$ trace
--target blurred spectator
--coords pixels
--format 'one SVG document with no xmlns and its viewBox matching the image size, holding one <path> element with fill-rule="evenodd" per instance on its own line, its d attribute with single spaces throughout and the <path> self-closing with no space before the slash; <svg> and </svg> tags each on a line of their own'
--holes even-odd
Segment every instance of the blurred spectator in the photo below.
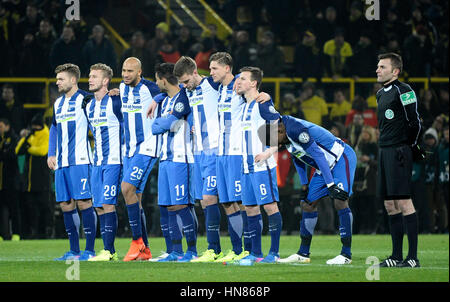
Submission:
<svg viewBox="0 0 450 302">
<path fill-rule="evenodd" d="M 449 207 L 449 126 L 447 122 L 443 129 L 443 137 L 438 148 L 438 152 L 439 170 L 438 169 L 439 177 L 439 184 L 442 194 L 440 194 L 441 198 L 440 202 L 444 203 L 448 213 Z M 443 217 L 447 218 L 446 224 L 444 227 L 447 229 L 445 230 L 448 234 L 448 216 L 444 213 L 442 213 Z"/>
<path fill-rule="evenodd" d="M 196 39 L 192 36 L 191 31 L 189 27 L 185 25 L 184 25 L 180 27 L 179 32 L 178 38 L 174 40 L 174 45 L 176 49 L 177 49 L 181 56 L 189 56 L 194 57 L 189 51 L 192 44 L 196 43 Z"/>
<path fill-rule="evenodd" d="M 166 43 L 166 39 L 170 39 L 169 34 L 169 27 L 166 22 L 161 22 L 156 25 L 155 30 L 155 36 L 147 42 L 146 48 L 153 54 L 157 54 L 161 47 L 164 43 Z"/>
<path fill-rule="evenodd" d="M 231 46 L 230 52 L 232 56 L 234 63 L 233 69 L 237 74 L 241 68 L 245 66 L 254 66 L 257 59 L 257 48 L 254 44 L 250 42 L 249 37 L 249 33 L 244 30 L 238 30 L 235 35 L 235 39 Z"/>
<path fill-rule="evenodd" d="M 385 52 L 391 52 L 396 53 L 400 55 L 402 55 L 403 51 L 402 50 L 401 43 L 400 43 L 398 38 L 396 35 L 392 35 L 388 40 Z"/>
<path fill-rule="evenodd" d="M 353 55 L 352 47 L 349 43 L 344 40 L 344 31 L 341 27 L 335 30 L 335 34 L 334 39 L 329 40 L 325 43 L 323 48 L 324 58 L 324 65 L 327 76 L 335 78 L 347 75 L 349 72 L 347 59 Z"/>
<path fill-rule="evenodd" d="M 25 117 L 24 112 L 23 105 L 15 96 L 15 92 L 13 86 L 10 84 L 4 84 L 2 88 L 2 92 L 0 106 L 0 118 L 9 120 L 14 133 L 19 133 L 25 127 L 24 123 Z"/>
<path fill-rule="evenodd" d="M 281 102 L 280 103 L 280 112 L 284 115 L 290 115 L 297 118 L 304 119 L 305 119 L 301 106 L 299 99 L 297 99 L 293 93 L 285 93 L 282 98 Z"/>
<path fill-rule="evenodd" d="M 305 30 L 301 42 L 297 44 L 295 48 L 294 61 L 294 77 L 301 77 L 304 81 L 309 77 L 320 79 L 323 75 L 322 59 L 322 55 L 321 50 L 317 43 L 317 39 L 315 34 L 310 30 Z"/>
<path fill-rule="evenodd" d="M 377 52 L 375 46 L 373 45 L 371 36 L 368 31 L 362 31 L 358 42 L 353 49 L 353 55 L 349 59 L 349 66 L 352 76 L 363 77 L 374 77 L 374 69 L 376 69 L 377 61 Z"/>
<path fill-rule="evenodd" d="M 175 48 L 172 43 L 168 40 L 166 40 L 162 45 L 158 53 L 161 57 L 162 58 L 162 62 L 171 63 L 176 63 L 180 57 L 181 57 L 179 52 Z"/>
<path fill-rule="evenodd" d="M 41 72 L 40 68 L 42 68 L 41 54 L 38 50 L 35 40 L 34 33 L 28 31 L 25 35 L 20 48 L 16 53 L 17 63 L 15 75 L 19 77 L 34 77 Z M 17 97 L 27 103 L 41 103 L 41 98 L 43 85 L 39 83 L 19 83 L 17 86 Z"/>
<path fill-rule="evenodd" d="M 439 169 L 439 156 L 438 149 L 439 145 L 438 134 L 434 128 L 428 128 L 423 135 L 423 143 L 422 147 L 427 154 L 426 158 L 423 164 L 425 176 L 425 203 L 418 209 L 423 213 L 422 218 L 419 214 L 420 221 L 419 225 L 423 231 L 428 233 L 443 232 L 447 223 L 447 210 L 444 201 L 441 197 L 442 193 L 438 185 Z"/>
<path fill-rule="evenodd" d="M 382 84 L 377 82 L 375 84 L 374 82 L 371 93 L 367 98 L 366 100 L 368 107 L 369 108 L 374 109 L 378 108 L 377 107 L 376 93 L 382 88 Z"/>
<path fill-rule="evenodd" d="M 346 133 L 345 128 L 343 124 L 338 122 L 330 122 L 329 129 L 330 132 L 335 136 L 339 138 L 343 141 L 347 143 L 348 141 L 346 137 Z"/>
<path fill-rule="evenodd" d="M 395 35 L 400 37 L 404 37 L 408 36 L 410 32 L 409 29 L 405 23 L 400 19 L 396 10 L 394 9 L 388 9 L 387 13 L 386 20 L 383 20 L 382 25 L 382 30 L 384 33 L 388 33 L 391 35 L 395 34 Z"/>
<path fill-rule="evenodd" d="M 338 21 L 337 11 L 334 7 L 330 6 L 325 9 L 325 18 L 323 18 L 321 11 L 316 18 L 313 27 L 317 36 L 317 45 L 321 46 L 327 41 L 334 38 L 333 34 L 338 27 L 343 26 Z"/>
<path fill-rule="evenodd" d="M 346 136 L 348 140 L 348 144 L 353 147 L 357 144 L 359 137 L 361 134 L 364 125 L 364 121 L 363 117 L 361 113 L 357 112 L 353 116 L 352 122 L 347 126 L 346 125 L 346 129 L 347 131 Z"/>
<path fill-rule="evenodd" d="M 34 34 L 39 31 L 39 27 L 42 17 L 39 13 L 38 8 L 33 2 L 28 2 L 26 8 L 26 12 L 24 17 L 18 22 L 15 33 L 15 37 L 16 45 L 20 47 L 20 45 L 24 39 L 25 35 L 28 33 Z"/>
<path fill-rule="evenodd" d="M 310 82 L 305 82 L 302 87 L 302 91 L 299 98 L 301 104 L 301 108 L 307 121 L 320 125 L 326 128 L 328 123 L 328 108 L 325 100 L 317 95 L 314 84 Z"/>
<path fill-rule="evenodd" d="M 81 70 L 83 67 L 83 61 L 81 49 L 81 45 L 75 34 L 73 27 L 70 25 L 64 25 L 62 33 L 60 38 L 56 40 L 52 47 L 50 54 L 50 64 L 53 71 L 58 65 L 64 64 L 69 62 L 79 66 Z"/>
<path fill-rule="evenodd" d="M 216 51 L 213 47 L 213 42 L 211 38 L 204 38 L 201 42 L 202 47 L 201 51 L 198 52 L 194 58 L 198 69 L 199 73 L 205 75 L 209 75 L 209 59 L 212 53 Z"/>
<path fill-rule="evenodd" d="M 40 59 L 41 61 L 40 53 L 36 51 L 37 47 L 34 35 L 31 31 L 24 34 L 22 43 L 16 54 L 17 58 L 17 64 L 16 71 L 15 75 L 21 77 L 32 77 L 37 75 L 40 71 Z"/>
<path fill-rule="evenodd" d="M 367 234 L 375 233 L 376 229 L 377 216 L 376 195 L 376 182 L 378 147 L 376 139 L 375 129 L 370 126 L 363 126 L 355 147 L 355 152 L 357 156 L 357 166 L 355 172 L 353 188 L 354 195 L 351 197 L 352 210 L 354 214 L 354 228 L 356 233 Z"/>
<path fill-rule="evenodd" d="M 154 73 L 155 63 L 156 58 L 154 54 L 145 48 L 146 43 L 146 39 L 141 31 L 136 31 L 132 36 L 130 43 L 130 48 L 126 49 L 123 53 L 120 60 L 119 70 L 121 70 L 124 62 L 126 58 L 131 57 L 136 57 L 141 60 L 142 66 L 142 71 L 144 76 L 150 77 L 154 77 Z"/>
<path fill-rule="evenodd" d="M 0 65 L 0 77 L 7 77 L 11 75 L 13 66 L 13 43 L 14 31 L 15 23 L 11 16 L 10 12 L 6 10 L 4 4 L 0 1 L 0 57 L 2 58 L 2 62 Z"/>
<path fill-rule="evenodd" d="M 20 240 L 21 230 L 21 221 L 18 194 L 18 164 L 15 149 L 18 139 L 15 132 L 7 119 L 1 118 L 0 121 L 0 237 L 13 240 Z"/>
<path fill-rule="evenodd" d="M 271 31 L 266 31 L 262 36 L 259 44 L 257 50 L 257 57 L 256 66 L 262 69 L 264 73 L 264 77 L 280 77 L 284 69 L 285 64 L 284 59 L 284 54 L 276 44 L 274 40 L 274 35 Z"/>
<path fill-rule="evenodd" d="M 204 37 L 211 38 L 213 46 L 214 49 L 219 52 L 226 51 L 226 47 L 224 43 L 221 39 L 218 38 L 217 33 L 217 25 L 212 23 L 206 25 L 209 30 L 209 33 L 204 35 L 206 36 Z"/>
<path fill-rule="evenodd" d="M 15 149 L 16 155 L 25 155 L 25 169 L 24 173 L 26 176 L 23 190 L 25 191 L 22 211 L 23 217 L 28 223 L 24 224 L 22 229 L 24 237 L 30 239 L 50 237 L 52 235 L 53 223 L 53 203 L 50 204 L 49 194 L 50 180 L 49 170 L 47 166 L 47 159 L 49 136 L 49 130 L 45 123 L 41 114 L 36 114 L 31 121 L 31 127 L 24 132 L 24 136 L 20 139 Z"/>
<path fill-rule="evenodd" d="M 84 20 L 83 15 L 80 15 L 80 20 L 75 20 L 67 21 L 64 25 L 69 25 L 73 28 L 75 37 L 76 37 L 81 46 L 82 46 L 86 43 L 89 38 L 91 31 L 87 24 Z"/>
<path fill-rule="evenodd" d="M 53 29 L 49 19 L 44 19 L 40 22 L 39 30 L 35 35 L 36 46 L 36 50 L 39 54 L 40 59 L 38 63 L 39 67 L 36 76 L 50 77 L 54 76 L 54 72 L 51 67 L 49 58 L 52 46 L 56 39 L 56 36 Z"/>
<path fill-rule="evenodd" d="M 449 65 L 448 51 L 449 33 L 449 28 L 447 23 L 440 32 L 439 39 L 437 42 L 435 55 L 433 57 L 433 67 L 434 65 L 433 73 L 437 76 L 441 76 L 448 77 L 449 71 L 448 69 Z"/>
<path fill-rule="evenodd" d="M 345 123 L 346 117 L 352 108 L 351 104 L 345 99 L 345 96 L 342 90 L 338 89 L 339 90 L 335 90 L 333 103 L 331 107 L 330 114 L 330 121 L 334 122 Z"/>
<path fill-rule="evenodd" d="M 374 128 L 378 126 L 377 116 L 376 115 L 376 111 L 372 108 L 368 108 L 368 106 L 367 102 L 364 98 L 359 95 L 356 95 L 354 99 L 352 104 L 352 108 L 347 115 L 345 122 L 345 127 L 348 127 L 354 120 L 355 113 L 356 114 L 360 114 L 363 118 L 362 122 L 366 125 L 368 125 Z"/>
<path fill-rule="evenodd" d="M 434 120 L 436 116 L 438 116 L 441 112 L 438 99 L 436 94 L 433 89 L 424 90 L 422 89 L 420 93 L 420 101 L 418 104 L 418 111 L 423 121 L 423 125 L 424 129 L 431 127 Z"/>
<path fill-rule="evenodd" d="M 432 48 L 432 44 L 428 35 L 428 31 L 424 25 L 418 25 L 413 33 L 405 39 L 403 46 L 403 59 L 404 69 L 407 73 L 409 77 L 422 77 L 430 75 L 431 68 Z"/>
<path fill-rule="evenodd" d="M 116 54 L 113 45 L 105 35 L 105 31 L 102 25 L 95 25 L 92 29 L 92 34 L 90 38 L 84 45 L 83 50 L 83 54 L 85 67 L 85 71 L 88 72 L 89 68 L 94 64 L 99 63 L 103 63 L 110 66 L 115 73 L 117 71 L 116 67 L 117 61 Z"/>
<path fill-rule="evenodd" d="M 357 0 L 351 3 L 349 16 L 348 17 L 346 28 L 351 30 L 347 31 L 346 39 L 350 45 L 355 45 L 360 38 L 363 29 L 367 29 L 371 24 L 365 18 L 363 12 L 363 6 L 361 1 Z"/>
<path fill-rule="evenodd" d="M 448 120 L 449 112 L 449 95 L 448 88 L 441 88 L 439 92 L 440 106 L 441 109 L 443 114 L 446 114 Z"/>
</svg>

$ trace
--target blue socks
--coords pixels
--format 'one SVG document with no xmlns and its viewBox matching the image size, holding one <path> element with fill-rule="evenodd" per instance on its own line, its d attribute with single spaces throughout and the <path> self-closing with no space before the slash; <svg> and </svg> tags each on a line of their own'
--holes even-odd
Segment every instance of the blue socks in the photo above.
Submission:
<svg viewBox="0 0 450 302">
<path fill-rule="evenodd" d="M 178 218 L 177 211 L 168 211 L 169 223 L 169 231 L 171 240 L 172 248 L 172 252 L 176 252 L 182 254 L 183 254 L 182 243 L 182 234 L 180 228 L 180 220 L 182 220 Z"/>
<path fill-rule="evenodd" d="M 280 212 L 277 212 L 273 214 L 269 216 L 268 215 L 269 230 L 271 237 L 271 246 L 269 252 L 269 253 L 278 254 L 279 250 L 280 239 L 282 228 L 282 218 Z"/>
<path fill-rule="evenodd" d="M 339 229 L 340 233 L 341 241 L 343 245 L 342 247 L 341 254 L 347 256 L 347 257 L 351 257 L 351 247 L 352 233 L 352 229 L 353 217 L 350 208 L 345 208 L 343 209 L 338 211 L 339 221 Z"/>
<path fill-rule="evenodd" d="M 105 250 L 109 250 L 111 254 L 115 254 L 115 250 L 114 243 L 117 231 L 117 227 L 118 223 L 117 213 L 114 211 L 115 212 L 105 213 L 99 217 L 103 216 L 104 222 L 104 231 L 105 233 L 103 237 L 104 246 Z"/>
<path fill-rule="evenodd" d="M 251 250 L 250 251 L 253 256 L 258 257 L 263 257 L 261 245 L 262 225 L 262 218 L 261 214 L 257 214 L 259 215 L 251 216 L 247 216 L 249 233 L 248 231 L 248 233 L 251 240 L 252 246 Z"/>
<path fill-rule="evenodd" d="M 83 227 L 86 238 L 86 246 L 85 250 L 89 251 L 94 252 L 94 248 L 97 229 L 97 216 L 95 212 L 93 207 L 92 206 L 88 208 L 81 211 L 83 224 Z"/>
<path fill-rule="evenodd" d="M 242 251 L 242 244 L 243 224 L 243 220 L 240 211 L 238 211 L 232 214 L 228 215 L 227 214 L 228 224 L 228 229 L 233 249 L 233 250 L 237 256 L 238 255 L 243 252 Z"/>
<path fill-rule="evenodd" d="M 299 251 L 296 253 L 305 256 L 309 256 L 310 252 L 310 246 L 315 227 L 317 223 L 318 217 L 318 212 L 303 212 L 301 221 L 300 225 L 300 229 L 301 243 Z"/>
<path fill-rule="evenodd" d="M 144 244 L 148 247 L 149 246 L 148 242 L 148 238 L 146 224 L 146 217 L 143 208 L 140 208 L 141 222 L 141 232 Z"/>
<path fill-rule="evenodd" d="M 136 240 L 142 237 L 141 213 L 140 211 L 139 204 L 137 201 L 136 203 L 128 205 L 127 206 L 128 215 L 130 227 L 131 228 L 132 236 L 133 240 Z"/>
<path fill-rule="evenodd" d="M 79 240 L 79 238 L 80 218 L 76 209 L 73 210 L 68 212 L 63 212 L 63 213 L 65 228 L 69 238 L 70 250 L 75 253 L 80 253 Z"/>
<path fill-rule="evenodd" d="M 244 211 L 240 211 L 242 217 L 243 225 L 243 232 L 244 250 L 247 251 L 251 252 L 252 242 L 249 232 L 247 214 L 245 210 Z"/>
<path fill-rule="evenodd" d="M 172 244 L 169 229 L 169 216 L 167 207 L 159 206 L 160 212 L 160 221 L 161 229 L 164 239 L 165 237 L 166 249 L 166 253 L 171 253 L 172 251 Z"/>
<path fill-rule="evenodd" d="M 216 254 L 221 253 L 220 238 L 220 233 L 219 235 L 220 227 L 220 219 L 221 217 L 220 210 L 217 203 L 206 207 L 206 219 L 207 235 L 208 249 L 213 249 Z"/>
<path fill-rule="evenodd" d="M 197 254 L 196 244 L 197 240 L 197 226 L 195 222 L 195 220 L 189 207 L 187 207 L 182 209 L 174 212 L 181 218 L 183 232 L 186 239 L 187 245 L 187 251 L 189 251 L 195 254 Z"/>
</svg>

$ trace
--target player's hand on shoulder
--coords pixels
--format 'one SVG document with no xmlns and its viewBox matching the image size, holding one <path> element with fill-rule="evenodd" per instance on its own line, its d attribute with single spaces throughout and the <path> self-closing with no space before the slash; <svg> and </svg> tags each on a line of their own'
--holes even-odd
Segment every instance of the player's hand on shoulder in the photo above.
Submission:
<svg viewBox="0 0 450 302">
<path fill-rule="evenodd" d="M 150 119 L 154 117 L 154 114 L 156 110 L 156 108 L 158 104 L 153 100 L 150 104 L 147 110 L 147 113 L 146 114 L 147 118 L 151 118 Z"/>
<path fill-rule="evenodd" d="M 88 94 L 84 96 L 82 103 L 82 109 L 85 109 L 87 105 L 93 97 L 93 95 L 92 94 Z"/>
<path fill-rule="evenodd" d="M 118 88 L 114 88 L 110 90 L 109 89 L 108 94 L 110 96 L 120 96 L 120 90 Z"/>
<path fill-rule="evenodd" d="M 255 101 L 259 103 L 264 103 L 270 101 L 271 99 L 270 95 L 264 92 L 260 92 L 256 98 Z"/>
</svg>

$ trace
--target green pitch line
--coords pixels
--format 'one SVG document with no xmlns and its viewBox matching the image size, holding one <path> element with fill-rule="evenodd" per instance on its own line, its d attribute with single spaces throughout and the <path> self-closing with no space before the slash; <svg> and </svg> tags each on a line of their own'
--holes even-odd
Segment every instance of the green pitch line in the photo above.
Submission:
<svg viewBox="0 0 450 302">
<path fill-rule="evenodd" d="M 311 264 L 257 264 L 250 266 L 224 265 L 220 263 L 164 263 L 142 262 L 79 262 L 77 268 L 74 262 L 57 262 L 52 259 L 62 255 L 68 248 L 68 240 L 24 240 L 17 242 L 6 241 L 0 242 L 0 282 L 90 282 L 94 281 L 111 282 L 140 282 L 144 281 L 167 282 L 337 282 L 449 282 L 449 235 L 420 235 L 418 255 L 422 267 L 414 269 L 389 268 L 380 270 L 378 277 L 371 267 L 372 262 L 365 263 L 372 255 L 381 260 L 390 254 L 391 243 L 389 235 L 357 235 L 353 237 L 353 264 L 346 266 L 329 266 L 324 263 L 339 253 L 341 244 L 338 236 L 318 235 L 313 238 L 311 250 Z M 297 252 L 299 245 L 299 236 L 281 236 L 280 253 L 282 258 Z M 164 238 L 149 238 L 152 254 L 156 257 L 165 249 Z M 130 239 L 121 238 L 116 240 L 116 249 L 121 260 L 128 250 Z M 263 236 L 263 253 L 267 253 L 270 246 L 270 236 Z M 198 249 L 201 253 L 206 247 L 206 238 L 201 236 L 198 240 Z M 228 237 L 222 236 L 221 241 L 224 252 L 231 247 Z M 97 252 L 103 248 L 102 240 L 97 238 L 96 245 Z M 404 255 L 407 253 L 407 239 L 405 235 Z M 82 239 L 79 245 L 83 248 L 85 243 Z M 78 276 L 74 273 L 78 269 Z"/>
</svg>

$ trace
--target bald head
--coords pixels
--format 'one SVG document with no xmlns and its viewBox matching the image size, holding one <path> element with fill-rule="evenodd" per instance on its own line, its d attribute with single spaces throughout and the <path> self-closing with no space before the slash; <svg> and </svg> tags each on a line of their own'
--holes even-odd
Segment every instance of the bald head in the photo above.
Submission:
<svg viewBox="0 0 450 302">
<path fill-rule="evenodd" d="M 142 70 L 142 66 L 141 62 L 138 58 L 134 57 L 129 57 L 124 61 L 122 69 L 122 76 L 123 80 L 126 85 L 135 86 L 139 83 L 141 76 Z"/>
</svg>

